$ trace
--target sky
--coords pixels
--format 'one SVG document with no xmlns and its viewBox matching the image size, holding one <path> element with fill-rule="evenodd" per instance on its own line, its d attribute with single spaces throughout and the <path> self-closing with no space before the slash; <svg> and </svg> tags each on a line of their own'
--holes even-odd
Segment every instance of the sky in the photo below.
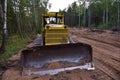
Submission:
<svg viewBox="0 0 120 80">
<path fill-rule="evenodd" d="M 70 4 L 74 2 L 74 1 L 78 1 L 76 0 L 49 0 L 49 1 L 52 5 L 50 10 L 48 11 L 51 12 L 58 12 L 60 8 L 62 11 L 63 9 L 68 7 L 69 5 Z"/>
</svg>

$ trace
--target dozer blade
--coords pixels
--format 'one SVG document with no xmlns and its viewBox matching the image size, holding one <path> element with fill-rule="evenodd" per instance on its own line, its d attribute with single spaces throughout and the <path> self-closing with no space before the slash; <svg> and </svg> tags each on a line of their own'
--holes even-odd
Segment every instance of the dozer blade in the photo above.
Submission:
<svg viewBox="0 0 120 80">
<path fill-rule="evenodd" d="M 23 73 L 28 75 L 33 74 L 41 74 L 39 75 L 48 74 L 55 74 L 61 71 L 68 70 L 72 70 L 77 68 L 84 69 L 89 69 L 93 67 L 92 62 L 92 49 L 90 45 L 82 43 L 73 43 L 71 44 L 66 44 L 56 45 L 42 46 L 29 48 L 25 50 L 23 50 L 21 56 L 23 71 Z M 61 66 L 55 67 L 55 66 L 59 65 L 57 64 L 57 65 L 53 63 L 60 63 L 58 64 Z M 51 66 L 51 70 L 50 67 L 51 64 L 54 64 L 54 66 Z M 89 64 L 91 65 L 88 65 Z"/>
</svg>

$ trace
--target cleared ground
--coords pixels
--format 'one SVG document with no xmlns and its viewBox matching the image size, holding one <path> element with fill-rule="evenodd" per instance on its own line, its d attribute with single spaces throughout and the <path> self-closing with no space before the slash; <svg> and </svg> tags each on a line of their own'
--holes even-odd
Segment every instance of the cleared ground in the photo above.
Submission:
<svg viewBox="0 0 120 80">
<path fill-rule="evenodd" d="M 21 76 L 21 71 L 22 71 L 20 67 L 19 61 L 20 53 L 19 53 L 11 58 L 10 60 L 11 60 L 9 64 L 8 65 L 7 64 L 8 68 L 4 73 L 2 77 L 2 80 L 120 80 L 120 32 L 118 31 L 111 31 L 105 30 L 107 31 L 95 30 L 82 29 L 74 28 L 70 28 L 69 30 L 70 32 L 71 38 L 77 42 L 81 42 L 86 43 L 92 45 L 93 49 L 93 62 L 95 66 L 96 69 L 93 71 L 89 71 L 77 69 L 72 71 L 67 71 L 61 72 L 58 74 L 50 76 L 52 75 L 37 76 L 39 75 L 25 76 Z M 49 67 L 49 68 L 54 67 L 62 67 L 57 63 L 52 63 Z M 27 46 L 29 47 L 33 46 L 32 42 L 31 44 Z"/>
</svg>

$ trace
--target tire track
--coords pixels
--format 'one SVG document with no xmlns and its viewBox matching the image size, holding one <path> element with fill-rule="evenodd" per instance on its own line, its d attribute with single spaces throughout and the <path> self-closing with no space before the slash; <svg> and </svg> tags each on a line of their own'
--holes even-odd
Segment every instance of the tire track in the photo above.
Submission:
<svg viewBox="0 0 120 80">
<path fill-rule="evenodd" d="M 95 59 L 95 61 L 94 61 L 97 68 L 104 72 L 105 73 L 110 77 L 114 79 L 112 80 L 119 80 L 120 78 L 120 77 L 116 72 L 115 74 L 114 70 L 109 67 L 105 66 L 107 65 L 105 64 L 99 60 Z"/>
<path fill-rule="evenodd" d="M 94 56 L 93 57 L 100 60 L 104 62 L 115 69 L 115 70 L 120 71 L 119 67 L 120 65 L 120 63 L 117 61 L 111 58 L 105 54 L 101 53 L 101 50 L 100 52 L 97 48 L 95 52 L 94 50 Z M 97 52 L 97 50 L 98 50 L 98 51 Z"/>
<path fill-rule="evenodd" d="M 119 73 L 120 73 L 119 65 L 120 67 L 120 48 L 111 44 L 102 42 L 97 40 L 97 41 L 93 39 L 85 38 L 84 36 L 84 38 L 79 35 L 72 35 L 72 38 L 76 40 L 77 42 L 81 42 L 86 43 L 92 45 L 93 49 L 93 53 L 94 63 L 97 69 L 98 69 L 100 70 L 96 73 L 104 72 L 103 73 L 99 75 L 102 77 L 96 77 L 96 80 L 118 80 L 120 79 L 119 75 L 120 77 Z M 94 76 L 96 74 L 94 73 L 90 76 Z"/>
<path fill-rule="evenodd" d="M 86 43 L 92 45 L 92 47 L 97 47 L 101 49 L 101 50 L 105 52 L 106 55 L 107 53 L 107 55 L 112 57 L 113 58 L 118 59 L 116 60 L 120 61 L 120 48 L 113 46 L 109 44 L 106 44 L 92 40 L 91 40 L 77 36 L 74 35 L 73 39 L 77 40 L 77 42 L 81 42 Z"/>
<path fill-rule="evenodd" d="M 108 44 L 115 46 L 120 48 L 120 36 L 118 33 L 116 37 L 115 33 L 114 35 L 112 34 L 110 35 L 114 37 L 110 38 L 112 37 L 107 37 L 107 38 L 104 36 L 96 33 L 96 34 L 92 32 L 86 32 L 85 30 L 86 33 L 83 32 L 82 34 L 80 30 L 75 30 L 75 33 L 73 29 L 73 31 L 71 30 L 70 29 L 71 35 L 76 35 L 80 34 L 81 37 L 85 38 L 96 41 Z M 92 34 L 91 35 L 91 33 L 92 33 Z M 110 34 L 110 33 L 109 32 L 109 34 Z M 97 36 L 96 37 L 96 35 L 97 35 Z M 104 39 L 103 40 L 103 38 L 104 38 Z"/>
<path fill-rule="evenodd" d="M 96 80 L 113 80 L 113 78 L 112 78 L 102 71 L 96 67 L 97 68 L 93 71 L 88 72 L 90 75 L 90 77 Z"/>
<path fill-rule="evenodd" d="M 95 39 L 90 37 L 84 36 L 81 37 L 85 38 L 96 41 L 101 42 L 107 44 L 114 45 L 112 46 L 119 47 L 120 49 L 120 42 L 111 40 L 111 42 L 101 41 L 103 40 Z"/>
</svg>

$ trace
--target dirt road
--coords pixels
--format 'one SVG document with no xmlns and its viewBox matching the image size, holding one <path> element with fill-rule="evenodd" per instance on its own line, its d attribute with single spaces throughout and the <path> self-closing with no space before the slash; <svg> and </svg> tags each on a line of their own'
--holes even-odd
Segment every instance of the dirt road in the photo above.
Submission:
<svg viewBox="0 0 120 80">
<path fill-rule="evenodd" d="M 40 76 L 36 75 L 28 76 L 21 76 L 21 68 L 17 67 L 21 65 L 17 64 L 20 62 L 18 61 L 14 66 L 9 69 L 5 71 L 2 77 L 2 80 L 120 80 L 120 32 L 104 31 L 100 31 L 84 29 L 71 28 L 70 30 L 69 28 L 70 34 L 75 41 L 77 42 L 81 42 L 86 43 L 92 45 L 93 49 L 93 62 L 95 66 L 95 70 L 93 71 L 89 71 L 77 69 L 72 71 L 67 71 L 61 72 L 55 75 L 48 75 Z M 54 66 L 58 66 L 59 64 L 56 63 Z"/>
<path fill-rule="evenodd" d="M 98 33 L 100 32 L 92 32 L 88 30 L 84 30 L 84 31 L 76 29 L 74 30 L 70 30 L 73 40 L 74 39 L 79 42 L 82 42 L 87 43 L 91 45 L 92 45 L 93 49 L 93 56 L 94 62 L 96 69 L 95 71 L 91 71 L 90 73 L 92 78 L 93 75 L 94 77 L 94 79 L 97 80 L 119 80 L 120 78 L 120 66 L 119 68 L 120 64 L 120 37 L 119 33 L 115 33 L 108 31 Z"/>
</svg>

